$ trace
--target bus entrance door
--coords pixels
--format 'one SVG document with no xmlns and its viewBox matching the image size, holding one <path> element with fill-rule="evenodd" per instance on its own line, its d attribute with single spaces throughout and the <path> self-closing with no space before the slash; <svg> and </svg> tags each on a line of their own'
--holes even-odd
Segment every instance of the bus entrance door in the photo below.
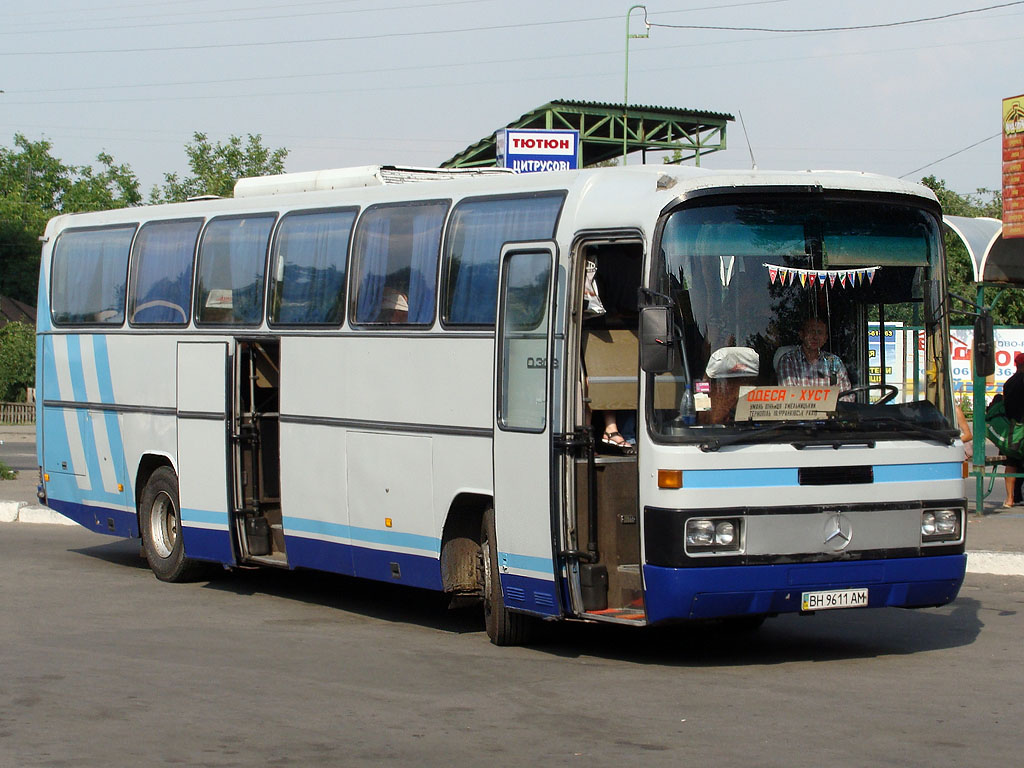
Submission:
<svg viewBox="0 0 1024 768">
<path fill-rule="evenodd" d="M 229 514 L 226 449 L 227 445 L 228 345 L 224 342 L 179 342 L 177 349 L 177 464 L 181 528 L 186 557 L 232 564 L 235 560 L 229 523 Z"/>
<path fill-rule="evenodd" d="M 280 388 L 280 346 L 279 341 L 236 339 L 232 423 L 232 463 L 234 474 L 234 520 L 243 556 L 248 561 L 281 566 L 287 565 L 280 493 L 280 439 L 279 416 Z"/>
<path fill-rule="evenodd" d="M 552 530 L 552 428 L 549 403 L 556 366 L 552 364 L 555 245 L 545 242 L 508 245 L 502 252 L 495 369 L 495 426 L 493 444 L 494 531 L 484 531 L 489 562 L 483 565 L 497 571 L 505 608 L 546 615 L 561 614 L 553 557 Z"/>
</svg>

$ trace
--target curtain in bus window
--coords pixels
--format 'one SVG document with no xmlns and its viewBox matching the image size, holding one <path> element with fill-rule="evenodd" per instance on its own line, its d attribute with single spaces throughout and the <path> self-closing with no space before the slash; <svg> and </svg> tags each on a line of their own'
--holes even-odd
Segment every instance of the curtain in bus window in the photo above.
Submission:
<svg viewBox="0 0 1024 768">
<path fill-rule="evenodd" d="M 370 209 L 362 218 L 357 234 L 355 260 L 358 279 L 355 319 L 357 323 L 429 324 L 433 320 L 435 278 L 441 231 L 447 204 L 443 202 L 418 202 Z"/>
<path fill-rule="evenodd" d="M 564 195 L 560 193 L 540 197 L 467 201 L 459 205 L 454 213 L 446 248 L 449 267 L 446 295 L 445 319 L 448 324 L 489 325 L 494 324 L 499 260 L 502 244 L 512 241 L 541 240 L 553 237 L 560 208 Z"/>
<path fill-rule="evenodd" d="M 198 317 L 201 322 L 252 325 L 260 324 L 262 308 L 264 268 L 268 242 L 274 219 L 272 215 L 215 219 L 208 225 L 200 247 L 198 295 L 199 300 Z"/>
<path fill-rule="evenodd" d="M 414 218 L 413 227 L 412 254 L 410 269 L 410 279 L 408 300 L 409 308 L 408 322 L 413 323 L 430 323 L 433 318 L 434 308 L 434 284 L 441 229 L 441 217 L 421 215 Z"/>
<path fill-rule="evenodd" d="M 283 219 L 275 245 L 273 276 L 271 287 L 271 322 L 285 324 L 340 325 L 344 318 L 344 290 L 350 232 L 356 215 L 354 211 L 332 211 L 306 214 L 291 214 Z"/>
<path fill-rule="evenodd" d="M 63 233 L 56 243 L 51 272 L 52 294 L 51 307 L 53 322 L 69 324 L 120 324 L 124 322 L 128 259 L 131 242 L 135 229 L 134 225 L 91 230 L 74 230 Z"/>
<path fill-rule="evenodd" d="M 189 320 L 194 251 L 202 219 L 185 221 L 153 222 L 142 227 L 136 240 L 134 251 L 130 319 L 134 324 L 186 324 Z"/>
<path fill-rule="evenodd" d="M 376 213 L 360 229 L 360 242 L 361 250 L 358 262 L 361 273 L 357 297 L 356 322 L 376 322 L 379 318 L 386 275 L 390 222 L 387 218 Z"/>
</svg>

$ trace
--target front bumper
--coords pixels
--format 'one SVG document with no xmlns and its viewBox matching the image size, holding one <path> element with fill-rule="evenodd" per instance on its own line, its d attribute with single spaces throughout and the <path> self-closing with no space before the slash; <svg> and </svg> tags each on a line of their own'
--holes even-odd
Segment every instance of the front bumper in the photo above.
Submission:
<svg viewBox="0 0 1024 768">
<path fill-rule="evenodd" d="M 966 555 L 961 553 L 939 556 L 832 562 L 707 567 L 673 568 L 647 565 L 643 568 L 647 617 L 650 624 L 675 620 L 718 618 L 734 616 L 799 612 L 803 591 L 868 587 L 870 607 L 919 607 L 943 605 L 955 599 L 963 581 L 966 568 Z"/>
</svg>

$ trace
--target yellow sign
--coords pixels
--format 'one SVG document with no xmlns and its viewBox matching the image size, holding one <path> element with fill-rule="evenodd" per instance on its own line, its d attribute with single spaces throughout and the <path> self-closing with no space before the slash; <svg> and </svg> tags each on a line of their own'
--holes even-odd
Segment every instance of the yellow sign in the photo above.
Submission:
<svg viewBox="0 0 1024 768">
<path fill-rule="evenodd" d="M 1024 237 L 1024 94 L 1018 96 L 1004 99 L 1002 105 L 1002 138 L 1003 229 L 1002 234 L 1003 238 Z"/>
</svg>

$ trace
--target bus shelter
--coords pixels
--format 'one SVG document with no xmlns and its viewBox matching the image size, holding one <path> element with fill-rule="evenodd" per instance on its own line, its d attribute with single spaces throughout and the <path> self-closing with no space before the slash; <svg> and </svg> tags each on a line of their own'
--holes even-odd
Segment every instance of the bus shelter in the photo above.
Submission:
<svg viewBox="0 0 1024 768">
<path fill-rule="evenodd" d="M 945 226 L 962 241 L 971 260 L 976 291 L 975 301 L 978 308 L 985 307 L 985 288 L 1024 288 L 1024 238 L 1003 238 L 1002 223 L 999 219 L 980 217 L 944 216 Z M 985 493 L 983 484 L 986 479 L 994 480 L 997 475 L 995 467 L 1001 461 L 997 458 L 987 462 L 985 452 L 986 429 L 985 416 L 985 377 L 973 373 L 973 409 L 972 430 L 974 435 L 971 476 L 976 479 L 976 511 L 981 512 Z"/>
<path fill-rule="evenodd" d="M 670 107 L 569 100 L 555 100 L 527 112 L 502 128 L 517 129 L 566 129 L 579 131 L 580 141 L 580 168 L 608 162 L 637 151 L 642 152 L 645 160 L 647 151 L 680 152 L 678 163 L 693 160 L 698 167 L 702 156 L 726 149 L 726 125 L 735 119 L 729 114 Z M 496 131 L 474 143 L 440 164 L 441 168 L 463 168 L 496 166 Z"/>
</svg>

